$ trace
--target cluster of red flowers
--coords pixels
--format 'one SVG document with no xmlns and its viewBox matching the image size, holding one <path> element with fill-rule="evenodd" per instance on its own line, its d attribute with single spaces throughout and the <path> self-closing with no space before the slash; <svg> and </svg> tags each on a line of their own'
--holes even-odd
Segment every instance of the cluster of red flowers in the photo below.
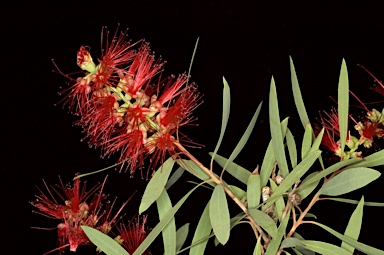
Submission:
<svg viewBox="0 0 384 255">
<path fill-rule="evenodd" d="M 31 204 L 38 209 L 37 213 L 50 218 L 60 220 L 60 222 L 57 226 L 59 243 L 59 247 L 53 250 L 62 250 L 68 246 L 71 251 L 76 251 L 79 245 L 86 245 L 91 243 L 81 227 L 88 226 L 96 229 L 106 234 L 110 233 L 112 228 L 116 224 L 119 215 L 126 204 L 128 203 L 129 199 L 123 204 L 113 217 L 112 212 L 116 199 L 111 204 L 108 200 L 105 206 L 101 203 L 106 200 L 107 196 L 102 193 L 106 178 L 102 184 L 97 185 L 86 191 L 85 183 L 81 189 L 80 184 L 80 178 L 74 180 L 73 186 L 68 184 L 64 185 L 60 178 L 60 183 L 57 187 L 49 186 L 44 182 L 48 194 L 39 189 L 40 193 Z M 124 241 L 127 236 L 123 233 L 127 232 L 127 228 L 119 228 L 123 230 L 121 236 Z M 146 237 L 133 240 L 126 240 L 126 242 L 140 242 Z M 145 235 L 142 232 L 137 229 L 139 235 Z M 128 228 L 134 232 L 136 228 Z M 143 230 L 145 222 L 142 222 Z"/>
<path fill-rule="evenodd" d="M 361 104 L 365 112 L 360 121 L 356 121 L 350 113 L 349 120 L 354 123 L 354 128 L 358 133 L 359 139 L 351 134 L 351 130 L 348 131 L 346 142 L 348 149 L 341 154 L 339 125 L 337 109 L 332 108 L 330 112 L 331 113 L 323 112 L 325 116 L 320 115 L 320 125 L 316 127 L 316 133 L 320 133 L 320 128 L 324 128 L 325 132 L 322 139 L 322 146 L 333 153 L 336 156 L 343 160 L 351 158 L 363 157 L 362 151 L 358 151 L 361 144 L 366 148 L 371 148 L 375 138 L 384 138 L 384 108 L 381 112 L 375 109 L 369 110 L 366 106 L 354 93 L 350 92 L 353 97 Z M 377 86 L 373 87 L 373 90 L 378 93 L 384 95 L 384 86 L 375 76 L 362 66 L 361 67 L 371 75 L 378 84 Z"/>
<path fill-rule="evenodd" d="M 179 139 L 193 144 L 187 137 L 179 133 L 179 128 L 194 120 L 191 116 L 192 111 L 202 102 L 195 83 L 187 84 L 189 76 L 182 74 L 177 77 L 172 76 L 161 79 L 164 63 L 161 58 L 157 60 L 151 51 L 148 43 L 142 40 L 132 44 L 126 40 L 127 33 L 122 31 L 119 35 L 115 34 L 110 43 L 108 37 L 108 31 L 104 28 L 105 35 L 101 34 L 106 43 L 102 43 L 102 55 L 97 64 L 94 63 L 88 47 L 81 46 L 77 54 L 77 64 L 84 72 L 84 76 L 74 79 L 70 87 L 64 90 L 65 97 L 62 101 L 63 105 L 67 105 L 71 112 L 82 117 L 75 124 L 80 125 L 83 129 L 90 146 L 101 147 L 103 157 L 120 151 L 121 155 L 119 159 L 121 166 L 120 170 L 129 168 L 132 176 L 137 168 L 142 168 L 145 157 L 151 154 L 151 166 L 155 166 L 159 162 L 163 162 L 167 152 L 172 156 L 179 157 Z"/>
</svg>

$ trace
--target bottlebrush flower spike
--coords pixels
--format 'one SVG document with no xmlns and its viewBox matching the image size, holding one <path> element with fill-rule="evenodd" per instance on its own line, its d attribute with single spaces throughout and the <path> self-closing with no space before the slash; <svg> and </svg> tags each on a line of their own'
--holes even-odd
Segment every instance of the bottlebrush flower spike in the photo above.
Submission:
<svg viewBox="0 0 384 255">
<path fill-rule="evenodd" d="M 116 200 L 110 206 L 108 201 L 107 206 L 103 209 L 102 201 L 108 197 L 102 193 L 106 180 L 101 184 L 96 185 L 87 191 L 85 184 L 80 188 L 80 178 L 74 180 L 73 186 L 68 185 L 64 185 L 60 178 L 60 183 L 57 187 L 49 186 L 44 182 L 47 192 L 47 196 L 39 187 L 40 195 L 37 195 L 35 201 L 31 202 L 32 206 L 38 209 L 37 213 L 52 219 L 56 219 L 62 221 L 57 226 L 59 243 L 59 247 L 51 251 L 59 250 L 62 252 L 65 247 L 69 246 L 70 251 L 76 251 L 79 245 L 92 244 L 80 226 L 89 226 L 97 229 L 106 234 L 109 233 L 113 226 L 116 224 L 117 218 L 121 211 L 128 202 L 130 198 L 124 203 L 113 217 L 111 213 Z"/>
<path fill-rule="evenodd" d="M 77 63 L 85 71 L 85 75 L 72 84 L 62 102 L 69 106 L 70 110 L 82 118 L 74 123 L 80 125 L 85 133 L 90 146 L 101 147 L 102 158 L 120 151 L 121 170 L 125 167 L 130 170 L 132 176 L 135 172 L 136 168 L 144 165 L 144 159 L 152 153 L 150 168 L 159 162 L 163 162 L 167 153 L 180 158 L 179 142 L 186 142 L 196 145 L 179 132 L 179 128 L 190 123 L 196 119 L 191 117 L 192 111 L 202 102 L 195 83 L 186 84 L 189 77 L 184 73 L 176 78 L 173 76 L 160 80 L 165 62 L 155 58 L 149 47 L 149 43 L 142 41 L 132 44 L 126 40 L 126 31 L 118 36 L 116 31 L 113 41 L 109 43 L 107 30 L 103 27 L 103 34 L 106 34 L 106 42 L 102 43 L 102 56 L 95 68 L 88 47 L 82 46 L 78 52 Z M 138 51 L 134 50 L 134 46 L 139 46 Z"/>
<path fill-rule="evenodd" d="M 384 136 L 383 122 L 383 118 L 382 113 L 374 109 L 373 110 L 368 112 L 364 124 L 362 122 L 358 122 L 355 126 L 355 129 L 359 132 L 360 136 L 359 143 L 364 145 L 364 147 L 369 148 L 371 147 L 375 137 L 380 138 Z"/>
<path fill-rule="evenodd" d="M 126 225 L 122 224 L 118 228 L 119 235 L 114 239 L 119 242 L 122 246 L 123 248 L 127 250 L 129 254 L 133 254 L 134 252 L 144 240 L 147 236 L 149 231 L 146 227 L 147 216 L 138 216 L 135 220 L 130 222 Z M 152 253 L 148 250 L 141 254 L 145 255 L 149 255 Z"/>
</svg>

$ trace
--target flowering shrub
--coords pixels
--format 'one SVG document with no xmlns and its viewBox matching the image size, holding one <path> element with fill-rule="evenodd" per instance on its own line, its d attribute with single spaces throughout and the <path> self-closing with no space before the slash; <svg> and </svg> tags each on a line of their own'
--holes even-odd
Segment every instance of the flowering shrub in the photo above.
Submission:
<svg viewBox="0 0 384 255">
<path fill-rule="evenodd" d="M 102 56 L 94 63 L 89 47 L 81 46 L 77 54 L 77 64 L 83 71 L 83 76 L 74 78 L 59 71 L 70 80 L 70 86 L 62 91 L 63 97 L 61 103 L 80 119 L 74 123 L 82 127 L 90 146 L 100 147 L 102 156 L 120 153 L 117 165 L 121 173 L 129 170 L 132 178 L 139 169 L 142 177 L 149 179 L 138 211 L 140 215 L 126 225 L 117 223 L 118 216 L 125 207 L 127 200 L 114 215 L 111 210 L 115 202 L 101 210 L 105 196 L 102 192 L 105 182 L 88 190 L 80 188 L 80 179 L 86 175 L 76 175 L 73 186 L 65 186 L 60 179 L 59 189 L 45 184 L 47 191 L 40 194 L 32 204 L 42 215 L 61 221 L 58 226 L 59 247 L 55 249 L 61 252 L 69 246 L 70 251 L 75 251 L 79 245 L 96 244 L 97 250 L 109 254 L 175 254 L 189 250 L 189 254 L 203 254 L 209 238 L 214 238 L 216 243 L 227 244 L 232 228 L 246 221 L 255 237 L 254 254 L 340 254 L 352 254 L 356 250 L 368 254 L 384 254 L 384 252 L 358 241 L 364 206 L 384 204 L 352 200 L 337 197 L 367 185 L 381 176 L 380 172 L 372 168 L 384 164 L 384 151 L 371 149 L 384 134 L 384 110 L 368 109 L 356 95 L 349 89 L 346 62 L 342 61 L 338 91 L 338 107 L 322 113 L 317 122 L 310 122 L 304 106 L 292 59 L 290 59 L 293 97 L 304 131 L 300 150 L 288 126 L 288 119 L 280 120 L 276 88 L 273 76 L 271 81 L 269 103 L 269 115 L 271 139 L 261 165 L 250 171 L 233 162 L 246 143 L 254 127 L 262 105 L 257 108 L 245 132 L 230 156 L 226 158 L 217 154 L 223 139 L 230 112 L 230 87 L 224 78 L 222 126 L 217 145 L 210 154 L 212 159 L 209 167 L 205 166 L 185 148 L 200 146 L 181 133 L 180 128 L 193 122 L 192 112 L 202 101 L 195 83 L 189 83 L 189 74 L 162 78 L 164 63 L 153 55 L 147 42 L 143 40 L 133 43 L 126 40 L 126 32 L 116 33 L 110 41 L 108 31 L 103 28 Z M 331 228 L 308 218 L 313 217 L 310 211 L 314 204 L 325 199 L 358 204 L 343 235 Z M 188 232 L 188 223 L 176 231 L 175 214 L 191 194 L 202 185 L 213 191 L 194 232 L 191 244 L 184 245 Z M 168 195 L 171 187 L 186 170 L 201 181 L 173 206 Z M 309 224 L 322 228 L 342 241 L 341 246 L 313 240 L 306 240 L 296 231 L 301 224 Z M 148 215 L 142 215 L 156 201 L 160 222 L 151 230 L 145 226 Z M 354 117 L 349 111 L 349 93 L 361 104 L 366 113 L 363 117 Z M 150 251 L 150 246 L 161 232 L 165 251 Z M 225 171 L 241 182 L 241 186 L 235 186 L 222 179 Z M 234 200 L 238 207 L 238 212 L 229 211 L 227 199 Z M 381 82 L 375 89 L 380 94 L 384 89 Z M 214 169 L 213 161 L 217 162 L 223 170 Z M 301 202 L 308 198 L 308 205 L 302 209 Z M 313 169 L 316 161 L 320 162 L 321 169 Z M 324 149 L 330 153 L 330 157 L 325 156 L 320 149 Z M 174 171 L 174 165 L 180 166 Z M 378 81 L 370 72 L 363 68 Z"/>
</svg>

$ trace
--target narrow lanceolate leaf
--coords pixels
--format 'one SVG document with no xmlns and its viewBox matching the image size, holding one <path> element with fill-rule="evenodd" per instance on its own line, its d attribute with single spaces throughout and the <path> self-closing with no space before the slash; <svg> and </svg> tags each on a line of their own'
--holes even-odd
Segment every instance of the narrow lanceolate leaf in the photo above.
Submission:
<svg viewBox="0 0 384 255">
<path fill-rule="evenodd" d="M 181 167 L 179 167 L 171 176 L 166 184 L 165 189 L 167 190 L 182 176 L 185 171 L 185 169 Z"/>
<path fill-rule="evenodd" d="M 311 147 L 312 143 L 312 139 L 313 131 L 310 123 L 308 123 L 305 128 L 305 130 L 302 143 L 301 153 L 301 157 L 303 160 L 309 151 Z"/>
<path fill-rule="evenodd" d="M 279 112 L 275 82 L 273 76 L 271 80 L 269 103 L 269 114 L 270 128 L 272 139 L 273 148 L 274 154 L 278 163 L 280 172 L 284 177 L 288 175 L 289 171 L 288 172 L 288 167 L 286 159 L 282 133 L 281 129 Z"/>
<path fill-rule="evenodd" d="M 324 132 L 324 128 L 322 128 L 322 129 L 318 135 L 313 142 L 313 143 L 308 153 L 309 154 L 316 150 L 318 150 L 320 146 Z"/>
<path fill-rule="evenodd" d="M 311 173 L 303 180 L 301 184 L 297 190 L 297 192 L 301 197 L 304 200 L 308 195 L 312 193 L 315 188 L 316 188 L 320 181 L 321 180 L 318 180 L 307 185 L 306 183 L 307 181 L 308 180 L 312 178 L 319 173 Z"/>
<path fill-rule="evenodd" d="M 196 163 L 191 160 L 177 160 L 177 163 L 182 167 L 187 170 L 191 169 L 192 170 L 191 174 L 203 181 L 206 181 L 210 179 L 210 178 Z M 216 187 L 216 183 L 212 182 L 208 182 L 208 184 L 214 187 L 215 185 Z"/>
<path fill-rule="evenodd" d="M 305 246 L 304 245 L 301 241 L 300 239 L 292 237 L 288 238 L 285 238 L 281 244 L 281 247 L 279 248 L 286 249 L 284 248 L 289 248 L 301 246 Z"/>
<path fill-rule="evenodd" d="M 343 235 L 332 229 L 320 223 L 316 222 L 310 222 L 322 228 L 341 240 L 346 243 L 354 247 L 365 254 L 384 255 L 384 251 L 378 249 L 359 242 L 347 236 Z"/>
<path fill-rule="evenodd" d="M 304 129 L 309 122 L 309 119 L 305 108 L 303 100 L 298 81 L 293 61 L 290 55 L 290 64 L 291 78 L 292 88 L 294 99 L 295 104 L 302 124 Z"/>
<path fill-rule="evenodd" d="M 295 250 L 304 255 L 316 255 L 316 253 L 301 246 L 297 246 Z M 301 240 L 305 240 L 301 235 L 296 232 L 295 232 L 293 236 L 293 237 L 298 239 Z"/>
<path fill-rule="evenodd" d="M 233 162 L 231 162 L 227 164 L 228 160 L 228 159 L 217 154 L 216 154 L 214 158 L 214 159 L 220 166 L 224 168 L 225 165 L 227 165 L 227 172 L 231 174 L 234 177 L 245 184 L 247 184 L 247 181 L 249 177 L 251 174 L 251 172 L 237 164 Z M 209 152 L 209 156 L 213 156 L 213 152 Z"/>
<path fill-rule="evenodd" d="M 208 241 L 208 236 L 210 235 L 212 228 L 209 215 L 209 202 L 208 202 L 201 216 L 197 226 L 193 237 L 189 255 L 203 255 L 206 246 Z"/>
<path fill-rule="evenodd" d="M 227 201 L 224 189 L 221 185 L 217 185 L 214 190 L 210 201 L 209 212 L 211 224 L 216 237 L 220 243 L 224 245 L 228 241 L 230 233 L 230 218 Z"/>
<path fill-rule="evenodd" d="M 284 207 L 285 209 L 285 204 L 284 199 L 281 195 L 275 202 L 275 205 L 274 210 L 279 220 L 281 221 L 283 213 Z M 274 192 L 277 188 L 277 185 L 271 178 L 270 181 L 270 186 Z"/>
<path fill-rule="evenodd" d="M 251 174 L 248 180 L 247 187 L 247 198 L 248 208 L 255 208 L 260 204 L 261 190 L 260 179 L 260 175 L 257 173 L 253 174 Z"/>
<path fill-rule="evenodd" d="M 245 132 L 238 143 L 225 164 L 223 168 L 223 171 L 225 171 L 229 163 L 230 164 L 235 159 L 244 147 L 248 140 L 252 132 L 257 119 L 262 105 L 262 101 L 257 108 Z"/>
<path fill-rule="evenodd" d="M 253 219 L 273 238 L 277 238 L 278 230 L 276 224 L 276 222 L 269 216 L 265 213 L 257 209 L 252 208 L 248 210 Z"/>
<path fill-rule="evenodd" d="M 295 141 L 293 136 L 290 130 L 288 128 L 286 135 L 286 139 L 288 151 L 290 158 L 292 168 L 296 167 L 297 163 L 297 150 Z"/>
<path fill-rule="evenodd" d="M 107 235 L 96 229 L 87 226 L 83 226 L 80 228 L 82 228 L 84 232 L 94 245 L 96 246 L 106 254 L 109 255 L 129 255 L 129 253 L 119 244 L 113 239 Z"/>
<path fill-rule="evenodd" d="M 228 185 L 228 187 L 235 195 L 239 200 L 244 200 L 242 199 L 246 198 L 247 194 L 245 191 L 238 187 L 233 185 Z"/>
<path fill-rule="evenodd" d="M 164 248 L 164 254 L 167 254 L 174 255 L 176 251 L 176 229 L 175 220 L 176 219 L 172 218 L 162 231 L 163 242 Z M 161 221 L 168 211 L 172 209 L 172 204 L 170 199 L 165 189 L 163 189 L 163 191 L 156 201 L 158 210 L 159 217 L 160 221 Z"/>
<path fill-rule="evenodd" d="M 338 116 L 339 124 L 340 138 L 341 156 L 343 153 L 346 142 L 348 129 L 348 123 L 349 95 L 349 87 L 348 74 L 345 60 L 343 58 L 342 62 L 340 74 L 339 78 L 338 93 Z"/>
<path fill-rule="evenodd" d="M 330 166 L 322 171 L 312 175 L 310 177 L 306 178 L 305 183 L 303 182 L 301 185 L 301 187 L 303 187 L 307 185 L 309 185 L 314 182 L 318 182 L 318 181 L 334 172 L 352 164 L 361 161 L 361 159 L 357 158 L 351 158 L 353 159 L 344 160 Z"/>
<path fill-rule="evenodd" d="M 147 185 L 146 189 L 145 189 L 139 208 L 139 212 L 140 214 L 148 209 L 156 200 L 161 194 L 166 184 L 174 164 L 174 160 L 170 157 L 164 163 L 155 173 Z"/>
<path fill-rule="evenodd" d="M 319 194 L 331 196 L 336 196 L 344 194 L 358 189 L 365 186 L 371 182 L 377 179 L 381 174 L 381 173 L 373 169 L 368 168 L 364 168 L 354 168 L 344 171 L 337 175 L 325 184 L 318 192 Z"/>
<path fill-rule="evenodd" d="M 360 201 L 349 199 L 328 197 L 326 198 L 322 198 L 324 201 L 324 199 L 329 200 L 341 202 L 345 203 L 354 204 L 358 204 L 359 202 Z M 364 206 L 369 206 L 384 207 L 384 203 L 374 202 L 364 202 Z"/>
<path fill-rule="evenodd" d="M 306 249 L 313 251 L 320 254 L 335 255 L 351 255 L 348 251 L 344 250 L 344 249 L 332 244 L 327 243 L 318 241 L 307 240 L 303 240 L 301 241 Z"/>
<path fill-rule="evenodd" d="M 276 189 L 272 195 L 267 201 L 265 205 L 265 208 L 267 208 L 273 204 L 278 198 L 290 188 L 291 188 L 293 184 L 303 176 L 313 164 L 320 155 L 322 151 L 315 151 L 310 154 L 293 169 L 292 171 Z"/>
<path fill-rule="evenodd" d="M 274 155 L 272 141 L 270 141 L 268 145 L 267 149 L 264 156 L 260 172 L 261 184 L 261 186 L 265 186 L 267 184 L 269 177 L 270 177 L 274 167 L 274 164 L 276 160 Z"/>
<path fill-rule="evenodd" d="M 344 233 L 344 235 L 349 237 L 355 240 L 357 240 L 359 236 L 361 228 L 363 215 L 364 199 L 364 197 L 362 197 L 358 205 L 352 214 L 346 229 Z M 354 250 L 354 247 L 344 242 L 342 242 L 341 247 L 343 248 L 352 254 L 353 254 Z"/>
<path fill-rule="evenodd" d="M 189 223 L 187 223 L 185 224 L 177 230 L 176 235 L 176 252 L 180 251 L 180 250 L 184 244 L 188 235 L 189 229 Z"/>
<path fill-rule="evenodd" d="M 259 236 L 259 239 L 258 237 L 257 242 L 254 250 L 253 255 L 259 255 L 263 254 L 261 252 L 261 236 Z"/>
<path fill-rule="evenodd" d="M 290 215 L 290 213 L 288 213 L 283 220 L 280 225 L 278 229 L 277 238 L 272 240 L 269 245 L 266 251 L 265 255 L 276 255 L 282 241 L 283 237 L 285 234 L 286 230 Z"/>
<path fill-rule="evenodd" d="M 193 53 L 191 59 L 188 71 L 188 75 L 187 86 L 188 84 L 188 83 L 192 67 L 193 61 L 195 57 L 196 52 L 199 40 L 199 36 L 196 41 Z"/>
<path fill-rule="evenodd" d="M 229 117 L 230 111 L 230 89 L 228 84 L 225 78 L 223 76 L 223 85 L 224 83 L 223 92 L 223 110 L 222 117 L 221 130 L 219 138 L 217 144 L 213 153 L 211 163 L 212 163 L 215 156 L 221 144 L 225 132 Z"/>
<path fill-rule="evenodd" d="M 360 160 L 360 162 L 355 163 L 349 167 L 373 167 L 377 166 L 382 165 L 384 164 L 384 150 L 380 150 L 366 157 L 362 160 Z"/>
<path fill-rule="evenodd" d="M 135 251 L 132 255 L 140 255 L 145 252 L 155 239 L 170 221 L 173 219 L 174 215 L 179 209 L 186 200 L 198 186 L 196 186 L 191 190 L 181 199 L 179 201 L 174 207 L 166 213 L 161 221 L 152 229 L 148 235 L 140 245 Z"/>
</svg>

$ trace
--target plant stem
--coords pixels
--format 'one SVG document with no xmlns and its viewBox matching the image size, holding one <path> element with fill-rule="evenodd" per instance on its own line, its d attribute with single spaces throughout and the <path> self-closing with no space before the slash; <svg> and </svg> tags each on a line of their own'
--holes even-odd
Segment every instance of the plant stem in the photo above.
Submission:
<svg viewBox="0 0 384 255">
<path fill-rule="evenodd" d="M 244 203 L 238 199 L 234 193 L 210 170 L 207 168 L 198 160 L 190 153 L 177 141 L 173 142 L 179 150 L 185 155 L 202 169 L 210 178 L 210 179 L 218 185 L 221 185 L 226 193 L 241 209 L 247 216 L 252 226 L 256 228 L 257 230 L 261 235 L 265 243 L 266 244 L 267 244 L 271 241 L 269 239 L 258 224 L 255 221 L 251 215 L 249 214 L 248 209 Z"/>
</svg>

